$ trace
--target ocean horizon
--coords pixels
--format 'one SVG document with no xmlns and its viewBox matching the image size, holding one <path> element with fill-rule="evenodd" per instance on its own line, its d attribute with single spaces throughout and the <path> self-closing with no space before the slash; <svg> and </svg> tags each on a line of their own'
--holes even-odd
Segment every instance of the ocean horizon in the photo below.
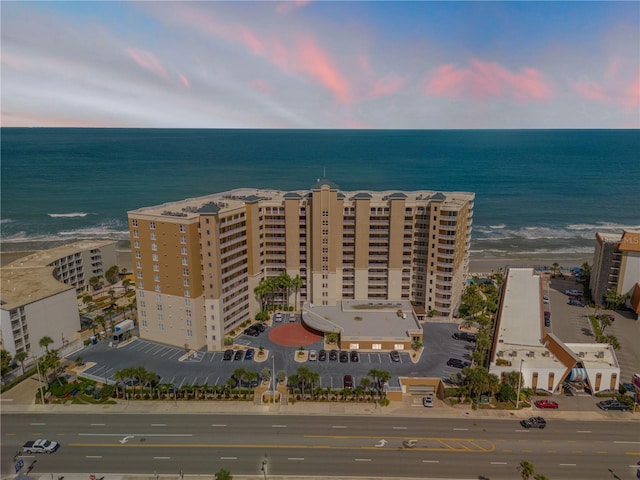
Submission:
<svg viewBox="0 0 640 480">
<path fill-rule="evenodd" d="M 128 239 L 126 211 L 243 187 L 288 191 L 305 190 L 324 175 L 345 191 L 370 190 L 398 190 L 467 191 L 476 193 L 471 251 L 473 258 L 530 257 L 586 257 L 593 253 L 596 232 L 616 233 L 640 228 L 640 202 L 638 198 L 640 179 L 640 136 L 638 130 L 267 130 L 17 128 L 1 128 L 1 194 L 0 239 L 6 250 L 21 243 L 59 241 L 88 238 Z"/>
</svg>

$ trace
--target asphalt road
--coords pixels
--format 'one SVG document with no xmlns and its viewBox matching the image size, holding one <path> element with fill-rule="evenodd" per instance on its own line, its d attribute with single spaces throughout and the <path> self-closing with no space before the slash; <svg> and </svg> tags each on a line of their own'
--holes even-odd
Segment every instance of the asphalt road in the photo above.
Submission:
<svg viewBox="0 0 640 480">
<path fill-rule="evenodd" d="M 237 475 L 260 475 L 265 460 L 268 475 L 345 476 L 381 476 L 466 479 L 488 478 L 495 480 L 519 478 L 517 467 L 521 460 L 533 462 L 537 471 L 553 479 L 628 479 L 636 473 L 633 467 L 640 458 L 640 431 L 638 422 L 550 420 L 545 430 L 524 430 L 515 419 L 468 419 L 318 416 L 103 414 L 88 415 L 44 414 L 22 414 L 2 415 L 2 474 L 13 472 L 13 458 L 20 445 L 29 439 L 46 438 L 62 443 L 60 450 L 52 455 L 34 455 L 22 457 L 28 466 L 36 459 L 33 474 L 88 473 L 103 475 L 108 473 L 167 474 L 211 474 L 224 467 Z M 416 448 L 403 448 L 404 440 L 417 440 Z"/>
</svg>

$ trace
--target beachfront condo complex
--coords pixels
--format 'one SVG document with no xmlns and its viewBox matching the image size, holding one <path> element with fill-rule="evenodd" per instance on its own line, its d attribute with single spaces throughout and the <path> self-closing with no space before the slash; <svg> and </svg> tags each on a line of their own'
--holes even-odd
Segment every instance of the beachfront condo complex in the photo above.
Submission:
<svg viewBox="0 0 640 480">
<path fill-rule="evenodd" d="M 130 211 L 128 217 L 136 285 L 140 337 L 192 349 L 221 350 L 227 334 L 255 316 L 267 302 L 291 307 L 299 313 L 303 304 L 333 306 L 344 300 L 389 301 L 411 301 L 418 315 L 451 318 L 456 315 L 467 274 L 474 201 L 474 193 L 418 191 L 408 192 L 341 191 L 332 181 L 322 179 L 305 191 L 279 191 L 244 188 Z M 284 273 L 294 280 L 293 285 L 266 298 L 260 294 L 260 283 Z"/>
</svg>

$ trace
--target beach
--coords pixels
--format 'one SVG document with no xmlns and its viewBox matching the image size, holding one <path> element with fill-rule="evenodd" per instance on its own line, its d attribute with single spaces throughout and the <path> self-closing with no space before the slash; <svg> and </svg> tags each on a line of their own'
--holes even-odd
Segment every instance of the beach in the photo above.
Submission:
<svg viewBox="0 0 640 480">
<path fill-rule="evenodd" d="M 523 256 L 515 252 L 510 256 L 489 258 L 485 257 L 478 258 L 472 255 L 469 264 L 469 274 L 488 273 L 510 267 L 528 267 L 540 269 L 551 269 L 552 265 L 557 262 L 564 271 L 581 266 L 585 263 L 593 264 L 593 254 L 576 254 L 572 255 L 564 254 L 533 256 Z M 70 239 L 66 241 L 36 241 L 4 242 L 0 243 L 0 266 L 3 266 L 37 251 L 53 248 L 64 244 L 71 243 L 78 239 Z M 117 251 L 119 267 L 124 267 L 131 270 L 131 256 L 129 246 L 129 242 L 120 240 Z"/>
</svg>

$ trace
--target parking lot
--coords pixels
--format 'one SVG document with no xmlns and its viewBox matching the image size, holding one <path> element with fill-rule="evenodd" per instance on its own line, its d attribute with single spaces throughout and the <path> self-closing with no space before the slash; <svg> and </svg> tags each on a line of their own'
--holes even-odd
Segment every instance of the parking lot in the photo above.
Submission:
<svg viewBox="0 0 640 480">
<path fill-rule="evenodd" d="M 297 347 L 284 347 L 269 340 L 269 331 L 281 326 L 277 323 L 255 336 L 242 334 L 236 338 L 235 345 L 245 348 L 264 348 L 269 354 L 265 361 L 247 360 L 224 360 L 224 352 L 211 352 L 199 351 L 195 357 L 180 361 L 185 354 L 185 349 L 140 339 L 136 339 L 118 348 L 109 346 L 108 342 L 104 341 L 86 347 L 72 356 L 70 361 L 81 356 L 86 363 L 95 364 L 83 372 L 99 379 L 113 380 L 114 373 L 121 369 L 140 366 L 159 375 L 161 383 L 171 383 L 178 388 L 187 385 L 224 385 L 236 369 L 241 368 L 259 373 L 264 368 L 270 369 L 275 362 L 275 372 L 283 370 L 289 375 L 294 374 L 299 367 L 304 365 L 320 375 L 320 387 L 342 388 L 344 375 L 351 375 L 356 386 L 373 368 L 391 373 L 390 388 L 399 386 L 398 377 L 403 376 L 419 376 L 447 378 L 460 369 L 447 366 L 447 360 L 452 357 L 469 361 L 473 344 L 462 340 L 454 340 L 451 335 L 458 330 L 458 325 L 453 323 L 425 323 L 424 328 L 424 350 L 419 360 L 415 364 L 409 356 L 414 352 L 400 352 L 399 362 L 393 362 L 388 352 L 359 352 L 359 361 L 342 363 L 338 360 L 331 361 L 328 355 L 325 361 L 296 361 Z M 305 346 L 305 350 L 318 352 L 325 347 L 322 339 L 315 343 Z"/>
</svg>

